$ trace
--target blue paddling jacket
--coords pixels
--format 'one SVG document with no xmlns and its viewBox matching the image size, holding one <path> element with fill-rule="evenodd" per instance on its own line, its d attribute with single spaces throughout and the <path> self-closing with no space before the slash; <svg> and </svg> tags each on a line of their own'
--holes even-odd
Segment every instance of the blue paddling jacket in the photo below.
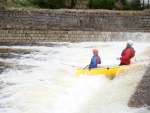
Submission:
<svg viewBox="0 0 150 113">
<path fill-rule="evenodd" d="M 95 55 L 91 58 L 91 61 L 89 67 L 90 68 L 97 68 L 97 65 L 100 64 L 101 64 L 101 60 L 99 56 Z"/>
</svg>

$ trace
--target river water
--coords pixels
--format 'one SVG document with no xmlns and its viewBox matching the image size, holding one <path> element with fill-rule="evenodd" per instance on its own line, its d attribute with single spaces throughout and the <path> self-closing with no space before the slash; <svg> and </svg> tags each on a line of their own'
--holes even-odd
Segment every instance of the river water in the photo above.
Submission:
<svg viewBox="0 0 150 113">
<path fill-rule="evenodd" d="M 89 63 L 92 56 L 92 49 L 96 48 L 99 50 L 99 54 L 102 60 L 102 65 L 120 64 L 116 59 L 116 57 L 120 57 L 121 51 L 126 47 L 126 42 L 92 42 L 72 43 L 66 42 L 60 43 L 51 43 L 54 47 L 48 46 L 1 46 L 1 48 L 21 49 L 32 50 L 32 52 L 28 54 L 23 54 L 19 57 L 6 59 L 1 57 L 1 61 L 22 66 L 26 66 L 28 68 L 10 68 L 3 71 L 0 76 L 1 89 L 0 90 L 0 113 L 150 113 L 146 108 L 130 108 L 127 104 L 131 96 L 134 92 L 137 85 L 143 76 L 145 72 L 146 68 L 142 66 L 137 68 L 132 68 L 126 72 L 122 74 L 118 74 L 113 80 L 109 79 L 103 75 L 93 76 L 81 75 L 80 77 L 76 77 L 75 74 L 76 68 L 80 67 L 84 68 Z M 150 43 L 142 42 L 135 42 L 133 46 L 136 51 L 136 60 L 150 59 Z"/>
</svg>

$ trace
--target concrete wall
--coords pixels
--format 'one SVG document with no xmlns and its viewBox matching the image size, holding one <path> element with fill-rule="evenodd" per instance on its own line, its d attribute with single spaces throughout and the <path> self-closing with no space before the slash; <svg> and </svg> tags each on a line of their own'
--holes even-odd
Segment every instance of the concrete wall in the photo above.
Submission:
<svg viewBox="0 0 150 113">
<path fill-rule="evenodd" d="M 150 111 L 150 83 L 149 85 L 150 79 L 150 63 L 149 65 L 146 72 L 145 71 L 145 76 L 144 74 L 143 78 L 137 87 L 137 88 L 135 92 L 130 99 L 128 103 L 128 106 L 133 107 L 147 107 Z"/>
<path fill-rule="evenodd" d="M 0 12 L 0 42 L 24 42 L 29 43 L 27 42 L 54 41 L 68 41 L 72 42 L 79 41 L 111 41 L 116 40 L 117 36 L 117 32 L 119 37 L 120 36 L 118 40 L 126 40 L 126 38 L 122 36 L 122 32 L 150 32 L 150 11 L 128 12 L 107 11 L 93 10 L 58 10 L 42 10 L 38 11 L 22 10 L 15 10 L 17 9 L 11 10 L 1 9 Z M 109 32 L 109 33 L 104 33 L 104 31 Z"/>
<path fill-rule="evenodd" d="M 72 29 L 77 30 L 82 30 L 82 29 L 86 30 L 90 30 L 111 31 L 150 31 L 150 11 L 125 12 L 110 11 L 90 10 L 72 10 L 68 9 L 70 10 L 42 10 L 38 11 L 22 10 L 0 10 L 0 28 L 3 29 L 52 29 L 56 30 L 57 29 L 63 29 L 68 30 Z"/>
</svg>

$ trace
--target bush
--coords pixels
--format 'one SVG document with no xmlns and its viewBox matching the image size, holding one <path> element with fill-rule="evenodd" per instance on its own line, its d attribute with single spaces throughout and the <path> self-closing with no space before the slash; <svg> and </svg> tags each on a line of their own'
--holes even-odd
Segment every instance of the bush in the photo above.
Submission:
<svg viewBox="0 0 150 113">
<path fill-rule="evenodd" d="M 110 10 L 115 8 L 115 4 L 116 0 L 89 0 L 89 4 L 88 2 L 89 5 L 88 5 L 91 10 L 91 8 L 94 9 L 110 9 Z"/>
<path fill-rule="evenodd" d="M 130 10 L 131 8 L 131 7 L 130 3 L 126 0 L 122 0 L 123 10 Z"/>
<path fill-rule="evenodd" d="M 134 10 L 141 10 L 141 5 L 140 0 L 134 0 L 129 4 L 131 4 L 131 8 Z"/>
<path fill-rule="evenodd" d="M 16 4 L 16 6 L 24 7 L 29 6 L 30 6 L 30 2 L 25 0 L 12 0 L 10 1 Z"/>
<path fill-rule="evenodd" d="M 65 0 L 29 0 L 33 5 L 37 5 L 43 8 L 46 8 L 57 9 L 65 7 Z"/>
<path fill-rule="evenodd" d="M 145 6 L 147 9 L 150 9 L 150 4 L 149 4 Z"/>
</svg>

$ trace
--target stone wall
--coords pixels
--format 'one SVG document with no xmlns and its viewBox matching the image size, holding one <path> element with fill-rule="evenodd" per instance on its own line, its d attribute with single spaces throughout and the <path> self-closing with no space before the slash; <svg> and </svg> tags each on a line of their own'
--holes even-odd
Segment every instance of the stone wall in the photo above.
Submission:
<svg viewBox="0 0 150 113">
<path fill-rule="evenodd" d="M 60 31 L 46 30 L 28 30 L 22 29 L 24 30 L 14 29 L 8 29 L 6 30 L 0 30 L 0 43 L 27 43 L 44 42 L 81 42 L 96 41 L 100 41 L 104 42 L 109 41 L 125 41 L 129 39 L 132 39 L 133 41 L 140 42 L 150 42 L 150 33 L 143 32 L 145 33 L 139 32 L 134 33 L 132 32 L 109 32 L 91 31 L 66 31 L 58 30 Z"/>
<path fill-rule="evenodd" d="M 149 32 L 150 30 L 150 11 L 128 12 L 111 11 L 89 10 L 70 10 L 65 9 L 55 10 L 39 10 L 41 11 L 35 10 L 20 10 L 16 9 L 12 10 L 5 9 L 1 9 L 0 12 L 0 42 L 26 42 L 26 43 L 30 42 L 34 42 L 61 41 L 68 41 L 72 42 L 87 41 L 113 41 L 117 39 L 118 40 L 126 40 L 126 37 L 123 38 L 124 35 L 116 34 L 119 32 L 132 32 L 130 31 L 139 32 Z M 105 32 L 109 32 L 110 33 L 105 33 Z"/>
<path fill-rule="evenodd" d="M 59 9 L 61 10 L 42 10 L 38 11 L 22 10 L 0 10 L 0 28 L 3 29 L 52 29 L 57 30 L 55 29 L 68 30 L 89 30 L 110 31 L 150 31 L 150 11 L 128 12 L 111 11 L 91 10 L 65 10 Z"/>
</svg>

